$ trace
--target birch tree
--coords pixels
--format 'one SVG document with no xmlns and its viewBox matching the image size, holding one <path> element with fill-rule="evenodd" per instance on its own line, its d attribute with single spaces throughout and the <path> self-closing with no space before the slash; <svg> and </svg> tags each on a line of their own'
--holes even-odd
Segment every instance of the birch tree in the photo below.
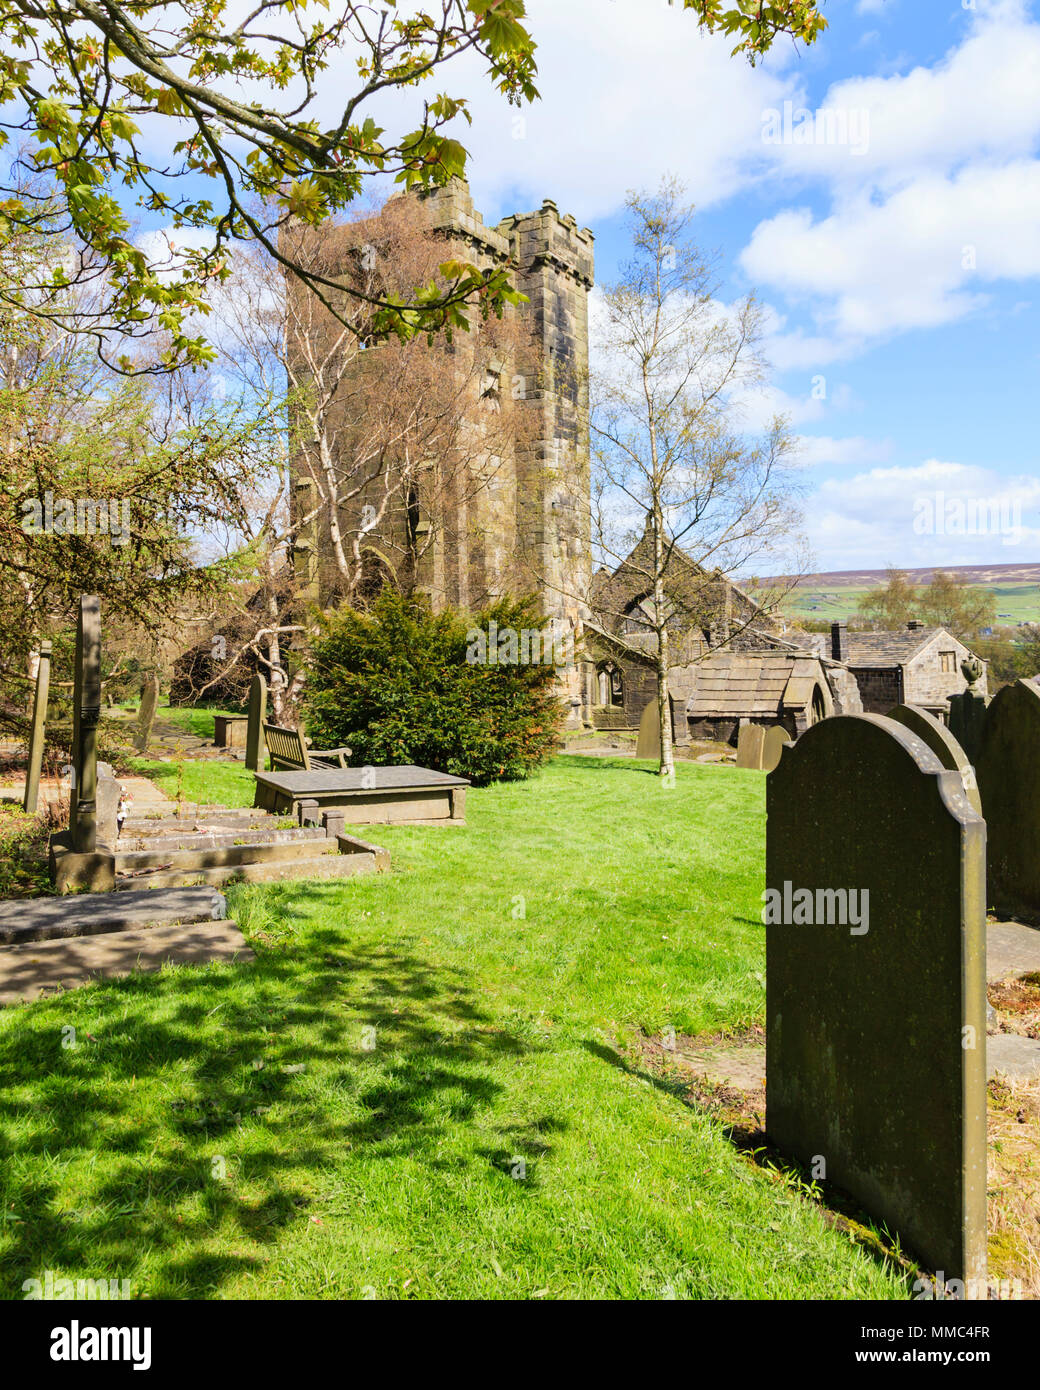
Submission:
<svg viewBox="0 0 1040 1390">
<path fill-rule="evenodd" d="M 626 584 L 643 590 L 643 602 L 618 612 L 618 642 L 653 658 L 656 677 L 663 777 L 674 773 L 668 673 L 675 660 L 674 642 L 693 627 L 706 628 L 715 614 L 726 574 L 745 570 L 752 560 L 789 545 L 797 532 L 795 445 L 784 418 L 774 418 L 760 434 L 748 433 L 743 406 L 750 394 L 763 383 L 766 367 L 760 352 L 763 312 L 752 294 L 727 307 L 718 300 L 712 264 L 688 238 L 692 209 L 684 203 L 682 184 L 667 178 L 656 195 L 630 194 L 627 201 L 633 251 L 617 282 L 602 292 L 602 340 L 591 380 L 590 426 L 593 482 L 592 541 L 601 560 L 612 569 L 626 564 Z M 748 622 L 764 610 L 760 601 L 737 621 Z"/>
</svg>

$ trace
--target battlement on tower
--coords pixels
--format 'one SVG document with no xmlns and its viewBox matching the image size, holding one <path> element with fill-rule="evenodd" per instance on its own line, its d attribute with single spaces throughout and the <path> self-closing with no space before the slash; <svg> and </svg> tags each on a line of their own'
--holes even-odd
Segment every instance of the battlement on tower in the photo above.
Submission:
<svg viewBox="0 0 1040 1390">
<path fill-rule="evenodd" d="M 554 201 L 546 198 L 538 211 L 512 215 L 499 223 L 497 229 L 508 241 L 512 258 L 519 267 L 524 268 L 545 265 L 573 278 L 588 289 L 593 285 L 594 263 L 594 235 L 588 228 L 579 229 L 576 219 L 570 214 L 561 216 Z"/>
</svg>

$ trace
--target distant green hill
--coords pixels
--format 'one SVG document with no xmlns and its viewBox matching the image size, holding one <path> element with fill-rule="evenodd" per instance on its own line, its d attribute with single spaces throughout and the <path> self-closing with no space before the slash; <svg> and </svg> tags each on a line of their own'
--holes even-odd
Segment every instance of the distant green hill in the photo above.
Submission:
<svg viewBox="0 0 1040 1390">
<path fill-rule="evenodd" d="M 825 621 L 848 619 L 858 610 L 865 596 L 885 582 L 887 572 L 860 570 L 813 575 L 799 581 L 782 606 L 786 615 L 794 619 Z M 970 566 L 952 567 L 948 570 L 964 583 L 992 592 L 997 600 L 997 624 L 1015 625 L 1024 622 L 1040 622 L 1040 564 L 1003 566 Z M 934 570 L 905 570 L 911 579 L 922 584 L 929 583 Z"/>
</svg>

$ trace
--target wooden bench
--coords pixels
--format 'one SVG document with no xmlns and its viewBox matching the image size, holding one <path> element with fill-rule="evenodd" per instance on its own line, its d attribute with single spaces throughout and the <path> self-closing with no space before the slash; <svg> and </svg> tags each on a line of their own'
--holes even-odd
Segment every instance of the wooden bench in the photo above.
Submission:
<svg viewBox="0 0 1040 1390">
<path fill-rule="evenodd" d="M 352 749 L 345 747 L 329 750 L 311 750 L 301 729 L 283 727 L 265 721 L 262 726 L 264 738 L 271 760 L 271 771 L 304 771 L 345 768 Z"/>
</svg>

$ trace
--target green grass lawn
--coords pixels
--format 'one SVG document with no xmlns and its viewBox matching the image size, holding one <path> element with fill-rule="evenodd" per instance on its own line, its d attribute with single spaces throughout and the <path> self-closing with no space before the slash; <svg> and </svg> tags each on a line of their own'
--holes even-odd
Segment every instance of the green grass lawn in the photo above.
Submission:
<svg viewBox="0 0 1040 1390">
<path fill-rule="evenodd" d="M 801 1298 L 906 1297 L 906 1278 L 824 1221 L 820 1208 L 793 1186 L 742 1156 L 708 1113 L 684 1102 L 683 1088 L 644 1070 L 627 1044 L 636 1032 L 739 1030 L 763 1020 L 764 777 L 740 770 L 681 765 L 672 791 L 632 760 L 564 758 L 529 782 L 470 791 L 467 829 L 372 828 L 363 833 L 391 848 L 395 872 L 341 883 L 286 883 L 233 889 L 231 907 L 258 954 L 255 965 L 185 968 L 99 985 L 0 1013 L 0 1291 L 14 1299 L 30 1277 L 129 1278 L 135 1297 Z M 189 766 L 179 782 L 205 800 L 208 779 L 250 801 L 244 768 Z"/>
</svg>

